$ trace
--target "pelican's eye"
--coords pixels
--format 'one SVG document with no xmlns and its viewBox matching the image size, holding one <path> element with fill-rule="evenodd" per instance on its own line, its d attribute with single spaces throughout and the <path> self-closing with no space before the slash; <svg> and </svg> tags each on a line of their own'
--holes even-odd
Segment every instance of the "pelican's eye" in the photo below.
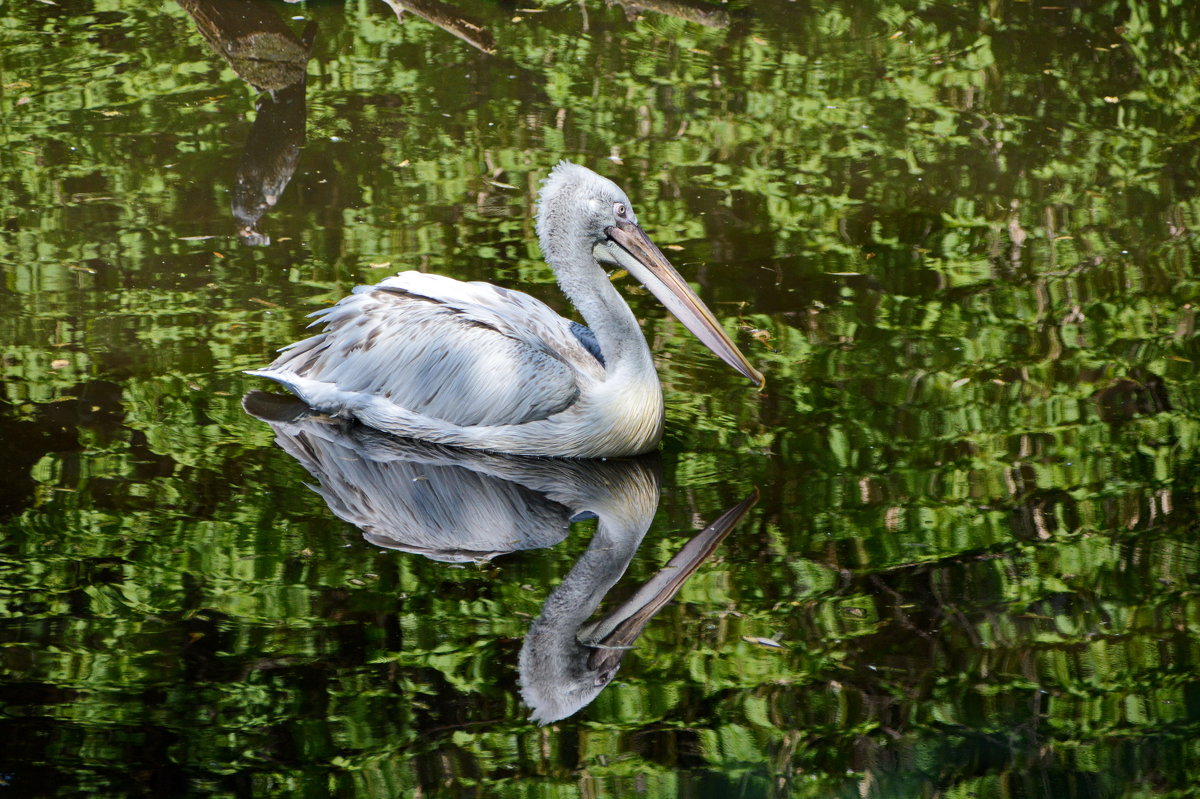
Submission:
<svg viewBox="0 0 1200 799">
<path fill-rule="evenodd" d="M 623 220 L 627 219 L 627 207 L 622 203 L 618 202 L 613 205 L 615 215 L 617 219 Z"/>
</svg>

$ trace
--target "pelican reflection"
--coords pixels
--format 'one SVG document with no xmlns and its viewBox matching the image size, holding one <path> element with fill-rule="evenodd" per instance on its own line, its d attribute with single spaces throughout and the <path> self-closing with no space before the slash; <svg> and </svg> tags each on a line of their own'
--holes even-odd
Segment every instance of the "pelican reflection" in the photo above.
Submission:
<svg viewBox="0 0 1200 799">
<path fill-rule="evenodd" d="M 294 398 L 254 391 L 242 400 L 247 412 L 272 425 L 278 445 L 295 458 L 317 479 L 316 489 L 337 516 L 358 526 L 370 543 L 447 562 L 483 562 L 508 552 L 554 546 L 566 537 L 571 521 L 594 515 L 599 520 L 589 547 L 545 602 L 523 642 L 518 667 L 521 692 L 534 720 L 542 724 L 569 716 L 591 702 L 616 673 L 622 659 L 649 622 L 732 529 L 757 498 L 757 492 L 686 543 L 667 564 L 621 604 L 593 621 L 591 616 L 628 567 L 651 524 L 660 499 L 660 471 L 657 456 L 603 462 L 516 457 L 447 447 L 394 437 L 349 420 L 327 417 Z"/>
</svg>

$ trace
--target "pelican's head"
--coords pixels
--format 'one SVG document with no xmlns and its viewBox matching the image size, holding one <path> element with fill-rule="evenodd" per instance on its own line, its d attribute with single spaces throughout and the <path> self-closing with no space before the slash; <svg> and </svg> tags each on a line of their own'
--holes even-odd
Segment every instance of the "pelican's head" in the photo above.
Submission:
<svg viewBox="0 0 1200 799">
<path fill-rule="evenodd" d="M 625 269 L 648 289 L 703 343 L 728 364 L 761 387 L 765 380 L 738 349 L 709 310 L 638 224 L 636 215 L 626 194 L 615 183 L 580 165 L 561 161 L 546 180 L 540 193 L 537 229 L 540 244 L 547 260 L 559 273 L 577 264 L 580 244 L 589 245 L 595 261 Z"/>
</svg>

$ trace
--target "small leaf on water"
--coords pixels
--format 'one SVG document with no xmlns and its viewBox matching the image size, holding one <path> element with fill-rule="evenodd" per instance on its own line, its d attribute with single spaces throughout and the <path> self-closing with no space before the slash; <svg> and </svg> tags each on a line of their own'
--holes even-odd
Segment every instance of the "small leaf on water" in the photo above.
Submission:
<svg viewBox="0 0 1200 799">
<path fill-rule="evenodd" d="M 753 636 L 742 636 L 742 640 L 748 643 L 756 644 L 761 646 L 773 648 L 783 648 L 783 645 L 779 642 L 773 639 Z"/>
</svg>

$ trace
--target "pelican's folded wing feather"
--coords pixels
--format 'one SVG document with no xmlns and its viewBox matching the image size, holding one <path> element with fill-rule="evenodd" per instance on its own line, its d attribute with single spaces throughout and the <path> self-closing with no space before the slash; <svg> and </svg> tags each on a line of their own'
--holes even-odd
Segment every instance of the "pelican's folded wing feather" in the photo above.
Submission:
<svg viewBox="0 0 1200 799">
<path fill-rule="evenodd" d="M 325 326 L 321 333 L 286 348 L 263 374 L 285 382 L 288 374 L 336 386 L 338 391 L 383 398 L 404 409 L 456 425 L 513 425 L 543 419 L 567 409 L 578 398 L 580 377 L 595 376 L 600 364 L 579 342 L 566 321 L 534 298 L 483 283 L 466 283 L 435 275 L 407 271 L 373 286 L 361 287 L 332 307 L 318 312 L 314 324 Z"/>
</svg>

